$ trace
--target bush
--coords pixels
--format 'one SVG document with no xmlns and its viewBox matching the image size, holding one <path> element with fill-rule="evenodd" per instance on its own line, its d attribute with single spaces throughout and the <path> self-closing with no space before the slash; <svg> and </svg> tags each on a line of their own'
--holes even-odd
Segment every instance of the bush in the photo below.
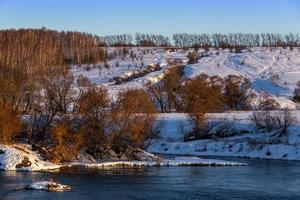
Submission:
<svg viewBox="0 0 300 200">
<path fill-rule="evenodd" d="M 174 109 L 179 110 L 180 104 L 179 106 L 178 99 L 178 91 L 180 88 L 182 82 L 181 78 L 183 74 L 183 68 L 182 66 L 178 66 L 168 70 L 165 74 L 163 79 L 159 82 L 153 85 L 148 85 L 148 92 L 150 93 L 153 103 L 158 106 L 161 112 L 171 112 L 173 108 Z"/>
<path fill-rule="evenodd" d="M 52 130 L 51 134 L 51 138 L 53 142 L 53 146 L 50 150 L 50 161 L 54 163 L 60 163 L 68 161 L 71 161 L 77 158 L 78 153 L 83 143 L 83 138 L 80 134 L 76 133 L 74 133 L 74 131 L 71 126 L 64 122 L 59 124 Z"/>
<path fill-rule="evenodd" d="M 50 74 L 53 76 L 44 79 L 42 85 L 41 92 L 35 92 L 34 100 L 31 106 L 32 110 L 30 114 L 30 123 L 28 123 L 28 128 L 33 134 L 33 139 L 42 142 L 49 137 L 56 118 L 63 117 L 71 113 L 70 110 L 75 101 L 75 94 L 72 86 L 74 79 L 72 75 L 68 73 L 64 74 Z"/>
<path fill-rule="evenodd" d="M 111 118 L 112 123 L 110 131 L 111 132 L 110 137 L 111 145 L 114 151 L 118 153 L 129 146 L 142 148 L 146 139 L 152 130 L 155 118 L 154 119 L 155 108 L 150 100 L 149 96 L 145 90 L 134 89 L 119 93 L 118 100 L 114 106 L 111 114 L 112 120 Z"/>
<path fill-rule="evenodd" d="M 234 121 L 227 118 L 225 118 L 220 120 L 214 119 L 209 125 L 210 127 L 209 132 L 213 137 L 217 137 L 221 138 L 233 136 L 235 134 L 233 126 L 234 126 Z"/>
<path fill-rule="evenodd" d="M 264 129 L 268 132 L 275 131 L 276 136 L 286 136 L 289 127 L 291 127 L 295 122 L 295 118 L 292 114 L 288 109 L 282 109 L 284 110 L 268 111 L 270 110 L 264 111 L 253 111 L 252 115 L 250 119 L 251 119 L 258 129 Z"/>
<path fill-rule="evenodd" d="M 182 88 L 180 92 L 180 97 L 182 106 L 184 111 L 188 113 L 189 119 L 193 127 L 193 135 L 197 138 L 208 138 L 208 126 L 207 121 L 210 116 L 206 113 L 213 112 L 218 112 L 223 110 L 223 105 L 222 98 L 221 87 L 215 85 L 211 85 L 204 76 L 199 76 L 195 78 L 188 80 Z"/>
<path fill-rule="evenodd" d="M 274 110 L 279 109 L 280 106 L 274 99 L 270 98 L 262 98 L 264 99 L 260 99 L 259 101 L 257 110 Z"/>
<path fill-rule="evenodd" d="M 253 111 L 252 116 L 250 118 L 251 120 L 255 125 L 258 129 L 265 129 L 269 132 L 275 129 L 276 128 L 275 119 L 275 118 L 270 111 Z"/>
<path fill-rule="evenodd" d="M 195 64 L 197 61 L 198 57 L 198 53 L 195 51 L 190 51 L 187 55 L 188 60 L 188 64 Z"/>
<path fill-rule="evenodd" d="M 241 77 L 234 75 L 230 75 L 226 78 L 225 83 L 225 94 L 226 104 L 228 105 L 230 109 L 238 110 L 247 109 L 249 108 L 248 100 L 250 99 L 250 93 L 248 93 L 248 89 L 252 86 L 251 85 L 249 80 L 245 80 Z"/>
<path fill-rule="evenodd" d="M 83 76 L 81 76 L 77 78 L 77 81 L 78 87 L 91 87 L 92 85 L 92 84 L 88 78 Z"/>
<path fill-rule="evenodd" d="M 98 145 L 102 145 L 106 142 L 105 139 L 105 129 L 107 128 L 109 121 L 109 100 L 107 90 L 103 87 L 92 87 L 79 99 L 78 108 L 79 119 L 80 125 L 80 130 L 82 134 L 86 139 L 86 147 L 92 148 Z"/>
</svg>

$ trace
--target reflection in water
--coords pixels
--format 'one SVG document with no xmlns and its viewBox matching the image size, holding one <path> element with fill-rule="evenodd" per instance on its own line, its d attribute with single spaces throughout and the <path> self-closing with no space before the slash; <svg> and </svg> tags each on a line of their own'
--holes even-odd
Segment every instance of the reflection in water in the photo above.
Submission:
<svg viewBox="0 0 300 200">
<path fill-rule="evenodd" d="M 121 168 L 115 169 L 101 169 L 65 168 L 62 172 L 50 173 L 8 172 L 0 171 L 0 199 L 97 199 L 187 199 L 293 199 L 300 199 L 300 169 L 300 162 L 265 160 L 251 160 L 235 159 L 227 158 L 233 161 L 247 162 L 251 166 L 237 167 L 153 167 L 148 168 L 126 169 Z M 63 193 L 53 193 L 38 191 L 34 191 L 14 190 L 20 188 L 34 181 L 41 181 L 48 180 L 72 185 L 72 191 Z"/>
</svg>

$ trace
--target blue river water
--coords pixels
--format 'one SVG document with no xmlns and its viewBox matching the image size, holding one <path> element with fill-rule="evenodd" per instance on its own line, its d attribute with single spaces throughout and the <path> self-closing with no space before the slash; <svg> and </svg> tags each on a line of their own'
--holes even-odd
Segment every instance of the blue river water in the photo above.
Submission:
<svg viewBox="0 0 300 200">
<path fill-rule="evenodd" d="M 64 169 L 60 172 L 51 173 L 29 172 L 10 172 L 0 171 L 0 200 L 11 200 L 26 199 L 31 200 L 70 199 L 74 200 L 95 199 L 113 200 L 114 199 L 132 199 L 137 200 L 141 199 L 152 200 L 170 199 L 174 200 L 178 199 L 199 199 L 203 200 L 208 199 L 241 199 L 245 200 L 266 199 L 290 199 L 295 200 L 300 199 L 300 162 L 294 161 L 261 160 L 249 159 L 226 158 L 221 158 L 225 160 L 235 161 L 248 163 L 250 166 L 234 167 L 151 167 L 135 169 L 102 169 L 68 168 Z M 60 193 L 53 193 L 41 191 L 37 191 L 15 190 L 35 181 L 44 181 L 42 180 L 55 181 L 64 184 L 70 184 L 73 191 Z"/>
</svg>

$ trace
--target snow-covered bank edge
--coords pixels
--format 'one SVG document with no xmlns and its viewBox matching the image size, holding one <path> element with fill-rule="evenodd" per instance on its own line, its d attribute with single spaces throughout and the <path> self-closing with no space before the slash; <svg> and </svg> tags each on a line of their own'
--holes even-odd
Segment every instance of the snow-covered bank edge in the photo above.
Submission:
<svg viewBox="0 0 300 200">
<path fill-rule="evenodd" d="M 300 148 L 299 146 L 279 144 L 269 145 L 263 145 L 255 147 L 252 147 L 252 145 L 244 142 L 239 143 L 225 142 L 216 142 L 212 141 L 205 144 L 201 142 L 197 143 L 196 142 L 178 143 L 174 143 L 170 144 L 166 143 L 157 143 L 157 146 L 153 146 L 148 149 L 151 153 L 164 155 L 189 156 L 206 156 L 229 157 L 252 159 L 278 160 L 300 161 Z M 158 145 L 161 146 L 163 144 L 164 149 L 156 148 Z M 167 152 L 165 149 L 168 149 Z"/>
<path fill-rule="evenodd" d="M 37 152 L 31 150 L 30 145 L 22 144 L 14 144 L 12 145 L 0 145 L 0 170 L 15 171 L 53 171 L 58 170 L 63 166 L 44 161 L 42 158 Z"/>
<path fill-rule="evenodd" d="M 154 166 L 158 167 L 163 166 L 170 166 L 168 167 L 175 166 L 228 166 L 247 166 L 247 164 L 246 163 L 242 163 L 226 161 L 221 160 L 209 159 L 204 159 L 196 157 L 191 157 L 185 156 L 183 157 L 176 157 L 172 159 L 165 159 L 161 161 L 111 161 L 94 163 L 82 162 L 75 162 L 70 165 L 71 166 L 77 166 L 89 168 L 102 168 L 123 167 L 150 167 Z"/>
<path fill-rule="evenodd" d="M 22 144 L 14 145 L 0 145 L 0 170 L 15 171 L 49 171 L 58 170 L 63 167 L 69 167 L 78 166 L 92 168 L 101 168 L 124 167 L 141 167 L 164 166 L 244 166 L 248 164 L 242 163 L 232 162 L 220 160 L 204 159 L 196 157 L 176 157 L 172 159 L 163 159 L 156 156 L 147 152 L 144 152 L 144 157 L 139 160 L 128 161 L 124 160 L 93 161 L 83 160 L 79 161 L 75 161 L 69 164 L 59 165 L 54 164 L 47 161 L 42 160 L 41 156 L 38 153 L 31 150 L 30 149 L 29 145 Z"/>
</svg>

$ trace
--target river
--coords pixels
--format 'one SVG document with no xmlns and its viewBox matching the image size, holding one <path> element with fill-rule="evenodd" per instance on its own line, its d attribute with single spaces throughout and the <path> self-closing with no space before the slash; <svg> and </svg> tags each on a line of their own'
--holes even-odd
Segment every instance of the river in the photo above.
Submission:
<svg viewBox="0 0 300 200">
<path fill-rule="evenodd" d="M 7 200 L 29 199 L 31 200 L 66 199 L 79 200 L 88 199 L 105 199 L 109 200 L 118 199 L 147 199 L 151 200 L 170 199 L 199 199 L 203 200 L 208 199 L 274 199 L 300 199 L 300 162 L 294 161 L 262 160 L 229 158 L 221 158 L 226 160 L 249 163 L 249 166 L 235 167 L 151 167 L 135 169 L 103 169 L 67 168 L 60 172 L 52 173 L 28 172 L 10 172 L 0 171 L 0 199 Z M 56 181 L 63 184 L 70 184 L 73 191 L 61 193 L 54 193 L 39 191 L 14 190 L 20 188 L 34 181 L 47 180 Z"/>
</svg>

